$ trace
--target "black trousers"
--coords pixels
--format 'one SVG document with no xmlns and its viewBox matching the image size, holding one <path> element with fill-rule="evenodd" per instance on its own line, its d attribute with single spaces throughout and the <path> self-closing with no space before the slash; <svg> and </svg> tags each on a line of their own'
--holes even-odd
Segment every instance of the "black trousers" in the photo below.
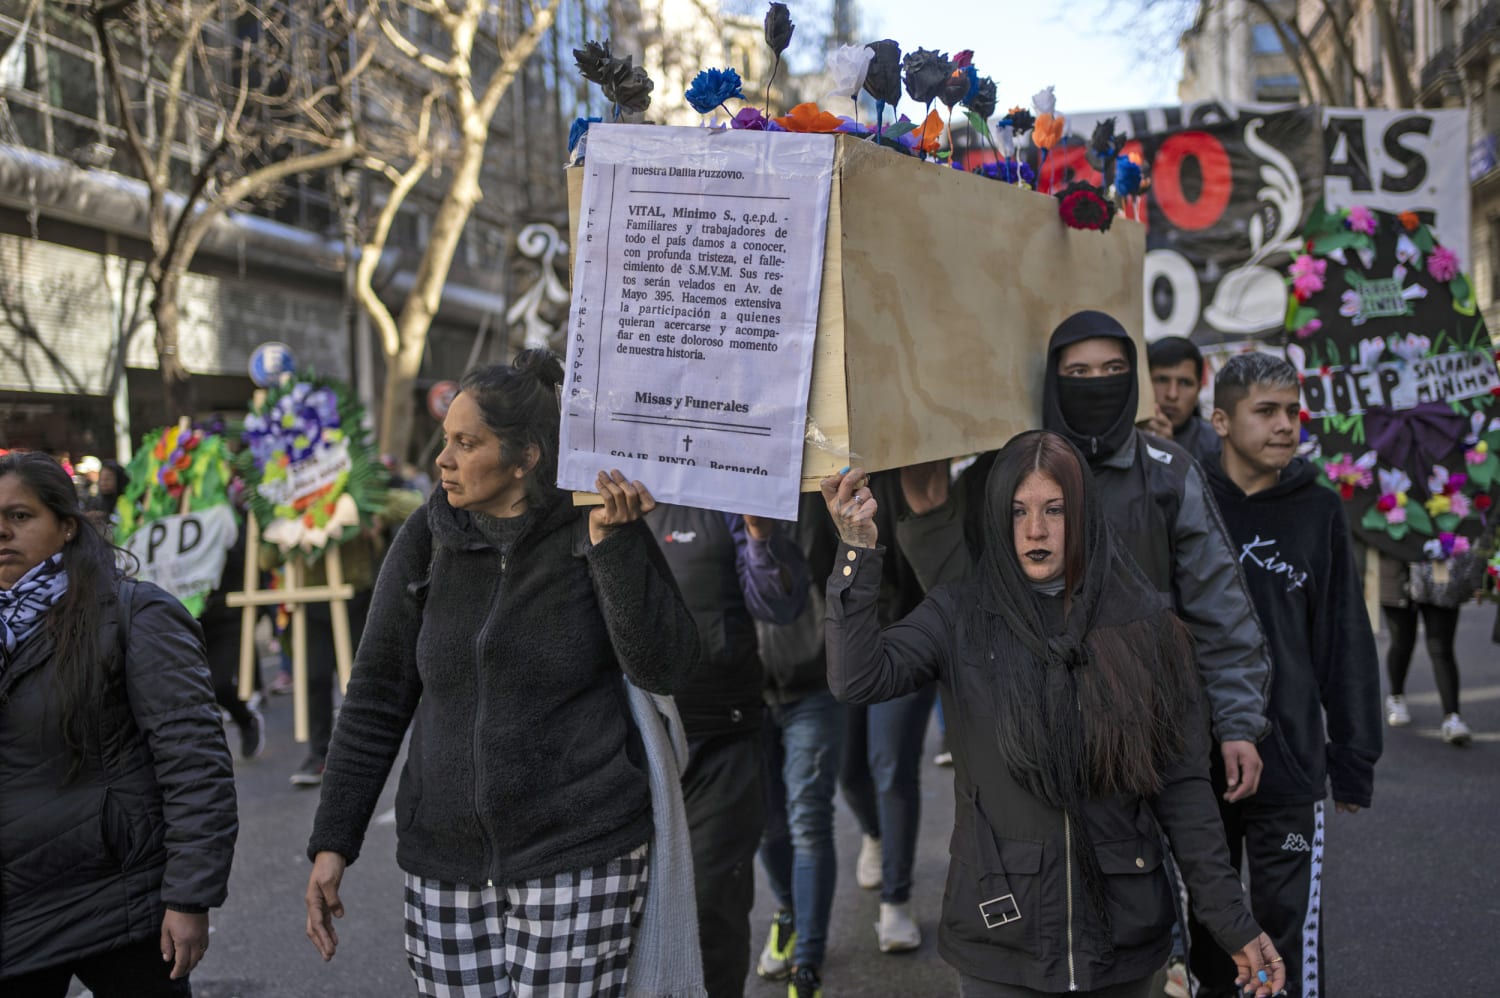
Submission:
<svg viewBox="0 0 1500 998">
<path fill-rule="evenodd" d="M 740 998 L 743 994 L 751 956 L 750 915 L 754 900 L 754 860 L 765 823 L 765 803 L 763 795 L 763 746 L 759 730 L 690 740 L 690 762 L 681 780 L 692 848 L 700 943 L 708 998 Z"/>
<path fill-rule="evenodd" d="M 307 606 L 307 641 L 309 755 L 321 759 L 326 757 L 333 727 L 333 703 L 337 672 L 330 605 L 325 603 L 314 603 Z M 351 651 L 357 650 L 368 614 L 372 594 L 370 590 L 356 591 L 347 604 L 351 643 Z"/>
<path fill-rule="evenodd" d="M 228 713 L 236 724 L 243 726 L 250 723 L 251 717 L 244 701 L 240 699 L 238 690 L 241 629 L 241 613 L 237 610 L 216 609 L 208 611 L 200 621 L 205 641 L 207 660 L 211 675 L 217 704 Z"/>
<path fill-rule="evenodd" d="M 190 998 L 192 993 L 188 977 L 171 980 L 172 963 L 163 962 L 159 940 L 153 937 L 115 950 L 0 981 L 0 993 L 9 998 L 65 998 L 75 975 L 97 998 Z"/>
<path fill-rule="evenodd" d="M 1419 616 L 1426 633 L 1426 645 L 1434 670 L 1434 675 L 1444 714 L 1458 713 L 1459 709 L 1459 676 L 1454 647 L 1459 608 L 1446 608 L 1424 603 L 1417 603 L 1404 607 L 1383 606 L 1383 611 L 1391 633 L 1387 659 L 1387 671 L 1392 695 L 1403 695 L 1416 640 Z"/>
<path fill-rule="evenodd" d="M 1289 805 L 1262 804 L 1252 799 L 1220 806 L 1234 868 L 1239 871 L 1243 859 L 1248 867 L 1251 911 L 1284 960 L 1287 975 L 1286 994 L 1291 998 L 1320 998 L 1326 991 L 1322 978 L 1323 946 L 1320 917 L 1324 834 L 1324 803 Z M 1200 983 L 1199 998 L 1229 998 L 1236 995 L 1234 962 L 1221 950 L 1201 924 L 1191 918 L 1191 971 Z"/>
</svg>

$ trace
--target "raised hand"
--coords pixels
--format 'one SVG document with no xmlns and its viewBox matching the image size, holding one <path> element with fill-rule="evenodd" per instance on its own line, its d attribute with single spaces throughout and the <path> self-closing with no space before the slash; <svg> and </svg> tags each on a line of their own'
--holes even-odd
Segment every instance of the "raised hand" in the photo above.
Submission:
<svg viewBox="0 0 1500 998">
<path fill-rule="evenodd" d="M 872 548 L 878 541 L 878 530 L 873 518 L 879 506 L 871 494 L 864 471 L 856 468 L 826 478 L 820 483 L 822 493 L 841 540 L 851 547 Z"/>
<path fill-rule="evenodd" d="M 647 488 L 638 481 L 630 481 L 617 469 L 610 472 L 600 471 L 596 479 L 596 487 L 603 500 L 603 505 L 592 510 L 589 517 L 590 543 L 598 544 L 613 531 L 638 520 L 655 508 L 656 502 Z"/>
<path fill-rule="evenodd" d="M 904 500 L 911 513 L 919 516 L 929 513 L 945 504 L 949 497 L 950 477 L 950 462 L 945 459 L 903 467 L 899 473 Z"/>
</svg>

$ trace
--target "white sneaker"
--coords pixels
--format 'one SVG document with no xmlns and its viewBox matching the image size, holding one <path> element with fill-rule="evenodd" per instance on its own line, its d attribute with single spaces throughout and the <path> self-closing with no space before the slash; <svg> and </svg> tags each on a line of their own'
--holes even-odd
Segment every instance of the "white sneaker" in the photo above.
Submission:
<svg viewBox="0 0 1500 998">
<path fill-rule="evenodd" d="M 859 887 L 868 890 L 880 889 L 882 883 L 882 869 L 883 857 L 881 840 L 864 834 L 856 865 L 855 878 Z"/>
<path fill-rule="evenodd" d="M 1190 998 L 1190 992 L 1187 979 L 1187 973 L 1184 961 L 1180 958 L 1174 958 L 1169 961 L 1166 970 L 1166 979 L 1163 991 L 1167 998 Z"/>
<path fill-rule="evenodd" d="M 884 953 L 906 952 L 919 948 L 921 944 L 921 932 L 911 912 L 910 903 L 892 904 L 880 903 L 880 919 L 876 927 L 880 951 Z"/>
<path fill-rule="evenodd" d="M 1450 744 L 1461 747 L 1469 745 L 1472 739 L 1472 731 L 1456 712 L 1446 716 L 1441 726 L 1441 734 L 1444 741 Z"/>
<path fill-rule="evenodd" d="M 1400 695 L 1388 695 L 1385 700 L 1388 726 L 1399 727 L 1409 725 L 1412 719 L 1404 697 Z"/>
</svg>

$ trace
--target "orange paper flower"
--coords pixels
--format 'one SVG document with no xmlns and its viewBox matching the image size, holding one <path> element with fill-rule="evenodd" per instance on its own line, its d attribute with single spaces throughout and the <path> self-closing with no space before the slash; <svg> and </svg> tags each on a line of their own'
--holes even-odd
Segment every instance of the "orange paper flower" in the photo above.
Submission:
<svg viewBox="0 0 1500 998">
<path fill-rule="evenodd" d="M 912 133 L 916 138 L 916 150 L 930 154 L 938 151 L 941 146 L 944 132 L 944 121 L 935 110 L 930 112 L 925 121 Z"/>
<path fill-rule="evenodd" d="M 1405 211 L 1398 214 L 1398 219 L 1405 230 L 1409 232 L 1415 231 L 1420 226 L 1421 221 L 1418 215 L 1412 211 Z"/>
<path fill-rule="evenodd" d="M 820 109 L 816 103 L 808 102 L 794 106 L 785 116 L 774 119 L 776 123 L 790 132 L 813 133 L 835 133 L 843 123 L 842 119 L 836 115 Z"/>
<path fill-rule="evenodd" d="M 1033 143 L 1040 148 L 1050 150 L 1061 139 L 1066 120 L 1064 116 L 1051 114 L 1041 114 L 1037 119 L 1033 129 Z"/>
</svg>

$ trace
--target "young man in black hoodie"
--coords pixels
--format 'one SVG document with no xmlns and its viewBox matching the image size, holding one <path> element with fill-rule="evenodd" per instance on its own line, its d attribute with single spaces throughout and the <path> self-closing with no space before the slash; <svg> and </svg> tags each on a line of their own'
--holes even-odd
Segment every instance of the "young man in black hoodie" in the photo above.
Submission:
<svg viewBox="0 0 1500 998">
<path fill-rule="evenodd" d="M 1274 672 L 1269 703 L 1271 732 L 1259 745 L 1264 765 L 1258 794 L 1250 800 L 1220 805 L 1235 865 L 1248 858 L 1252 911 L 1287 962 L 1287 994 L 1293 998 L 1311 998 L 1324 993 L 1320 924 L 1325 792 L 1330 780 L 1337 812 L 1354 813 L 1371 804 L 1374 765 L 1381 751 L 1382 730 L 1378 660 L 1342 503 L 1336 493 L 1320 485 L 1317 465 L 1294 456 L 1300 435 L 1298 379 L 1290 363 L 1267 354 L 1253 353 L 1234 356 L 1216 376 L 1213 426 L 1223 445 L 1221 459 L 1206 468 L 1270 646 Z M 1195 924 L 1192 964 L 1203 998 L 1234 995 L 1234 970 Z"/>
<path fill-rule="evenodd" d="M 1157 591 L 1171 595 L 1177 612 L 1195 639 L 1218 752 L 1226 776 L 1217 787 L 1226 800 L 1240 800 L 1255 794 L 1261 767 L 1256 745 L 1267 730 L 1265 710 L 1271 667 L 1264 640 L 1228 536 L 1199 467 L 1184 449 L 1135 428 L 1138 400 L 1137 351 L 1127 331 L 1116 319 L 1099 311 L 1079 311 L 1058 325 L 1049 343 L 1042 415 L 1044 428 L 1061 434 L 1082 451 L 1100 488 L 1106 519 Z M 947 461 L 903 470 L 901 478 L 906 509 L 897 527 L 897 538 L 925 589 L 968 575 L 972 551 L 979 550 L 984 489 L 995 454 L 983 454 L 959 479 L 950 503 Z"/>
</svg>

